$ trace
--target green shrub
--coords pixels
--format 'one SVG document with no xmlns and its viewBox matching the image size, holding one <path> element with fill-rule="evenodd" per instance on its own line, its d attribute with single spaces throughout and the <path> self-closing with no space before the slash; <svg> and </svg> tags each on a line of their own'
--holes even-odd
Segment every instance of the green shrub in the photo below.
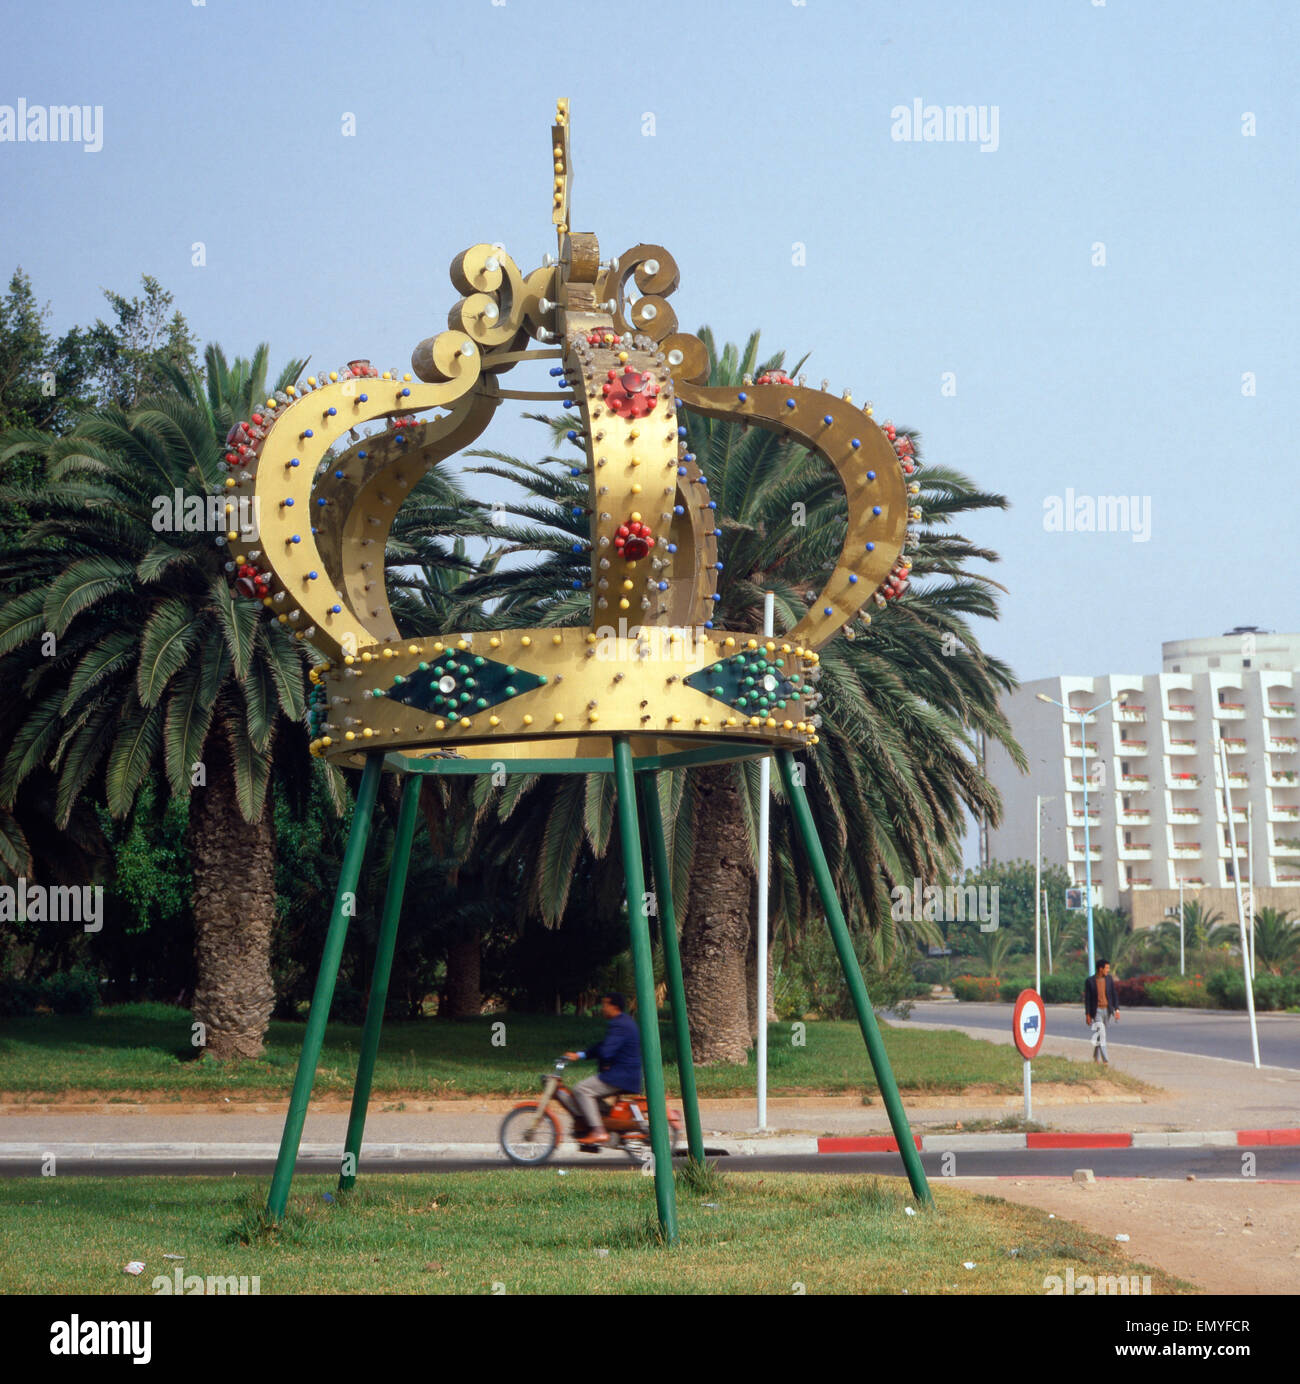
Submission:
<svg viewBox="0 0 1300 1384">
<path fill-rule="evenodd" d="M 1050 1004 L 1069 1003 L 1076 1003 L 1082 1006 L 1085 976 L 1083 972 L 1058 971 L 1053 974 L 1043 976 L 1042 996 L 1045 1002 Z"/>
<path fill-rule="evenodd" d="M 1150 979 L 1146 987 L 1147 1002 L 1155 1006 L 1204 1008 L 1213 1006 L 1213 998 L 1208 992 L 1203 978 L 1199 976 L 1177 977 L 1158 976 Z"/>
<path fill-rule="evenodd" d="M 99 983 L 97 977 L 81 966 L 50 976 L 40 986 L 41 1001 L 57 1014 L 87 1016 L 94 1013 L 99 1001 Z"/>
<path fill-rule="evenodd" d="M 1260 974 L 1255 978 L 1253 987 L 1255 1008 L 1260 1011 L 1290 1008 L 1300 1004 L 1300 977 Z M 1206 988 L 1225 1008 L 1245 1010 L 1246 1006 L 1245 980 L 1241 971 L 1224 971 L 1213 973 L 1206 982 Z"/>
<path fill-rule="evenodd" d="M 37 1006 L 41 1001 L 41 989 L 39 985 L 16 978 L 2 978 L 0 982 L 0 1018 L 22 1017 L 33 1014 Z"/>
<path fill-rule="evenodd" d="M 955 978 L 952 983 L 952 989 L 955 997 L 961 1001 L 976 1001 L 991 1002 L 999 999 L 999 981 L 992 977 L 978 977 L 966 975 Z"/>
</svg>

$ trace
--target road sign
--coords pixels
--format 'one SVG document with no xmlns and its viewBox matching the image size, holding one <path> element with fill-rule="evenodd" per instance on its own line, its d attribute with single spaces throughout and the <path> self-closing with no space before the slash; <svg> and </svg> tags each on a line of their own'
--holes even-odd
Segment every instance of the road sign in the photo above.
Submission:
<svg viewBox="0 0 1300 1384">
<path fill-rule="evenodd" d="M 1015 1002 L 1012 1023 L 1014 1041 L 1023 1058 L 1029 1061 L 1038 1055 L 1045 1037 L 1045 1005 L 1038 993 L 1032 989 L 1024 989 Z"/>
</svg>

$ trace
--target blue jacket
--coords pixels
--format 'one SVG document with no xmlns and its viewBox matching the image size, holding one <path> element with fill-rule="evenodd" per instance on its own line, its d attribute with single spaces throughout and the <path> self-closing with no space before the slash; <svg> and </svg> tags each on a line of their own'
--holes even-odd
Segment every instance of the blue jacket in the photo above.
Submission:
<svg viewBox="0 0 1300 1384">
<path fill-rule="evenodd" d="M 581 1053 L 580 1058 L 597 1058 L 599 1075 L 608 1083 L 630 1093 L 640 1093 L 642 1089 L 642 1058 L 639 1030 L 635 1021 L 628 1014 L 619 1014 L 610 1020 L 607 1031 L 601 1042 Z"/>
</svg>

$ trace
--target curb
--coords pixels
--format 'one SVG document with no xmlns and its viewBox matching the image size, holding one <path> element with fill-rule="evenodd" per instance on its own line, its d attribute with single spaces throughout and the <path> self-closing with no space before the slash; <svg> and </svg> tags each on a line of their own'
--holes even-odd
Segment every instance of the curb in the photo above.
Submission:
<svg viewBox="0 0 1300 1384">
<path fill-rule="evenodd" d="M 1050 1149 L 1200 1148 L 1300 1146 L 1300 1128 L 1228 1131 L 990 1133 L 913 1135 L 916 1151 L 926 1153 Z M 0 1143 L 0 1163 L 40 1162 L 48 1157 L 110 1163 L 120 1161 L 275 1161 L 278 1144 L 222 1143 L 142 1143 L 50 1141 Z M 737 1156 L 878 1153 L 898 1153 L 898 1145 L 892 1135 L 852 1137 L 779 1136 L 764 1138 L 710 1137 L 705 1154 Z M 487 1158 L 507 1162 L 497 1143 L 365 1143 L 361 1154 L 365 1159 L 392 1160 Z M 298 1159 L 337 1162 L 341 1151 L 336 1144 L 302 1144 Z"/>
<path fill-rule="evenodd" d="M 975 1133 L 913 1136 L 917 1150 L 923 1153 L 1031 1149 L 1215 1148 L 1223 1147 L 1300 1146 L 1300 1129 L 1229 1131 Z M 892 1136 L 824 1137 L 816 1141 L 818 1153 L 856 1153 L 899 1152 L 898 1144 Z"/>
</svg>

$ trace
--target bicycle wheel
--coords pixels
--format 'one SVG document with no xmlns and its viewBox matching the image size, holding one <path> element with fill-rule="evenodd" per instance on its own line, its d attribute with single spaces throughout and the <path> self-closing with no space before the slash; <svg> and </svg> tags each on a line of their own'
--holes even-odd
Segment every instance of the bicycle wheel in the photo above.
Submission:
<svg viewBox="0 0 1300 1384">
<path fill-rule="evenodd" d="M 548 1112 L 538 1118 L 536 1102 L 530 1102 L 516 1107 L 506 1115 L 501 1124 L 499 1134 L 499 1146 L 511 1162 L 522 1165 L 540 1164 L 550 1158 L 560 1142 L 560 1131 L 554 1116 Z"/>
</svg>

